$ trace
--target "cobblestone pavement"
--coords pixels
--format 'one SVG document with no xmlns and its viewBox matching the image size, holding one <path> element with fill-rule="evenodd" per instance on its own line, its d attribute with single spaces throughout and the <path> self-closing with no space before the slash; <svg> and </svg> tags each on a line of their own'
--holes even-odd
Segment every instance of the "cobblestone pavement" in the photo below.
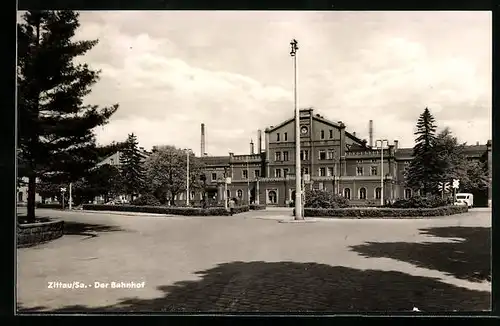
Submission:
<svg viewBox="0 0 500 326">
<path fill-rule="evenodd" d="M 463 270 L 477 266 L 478 262 L 470 260 L 480 254 L 483 266 L 489 266 L 488 236 L 491 224 L 491 210 L 473 210 L 465 214 L 425 220 L 331 220 L 300 224 L 277 223 L 273 217 L 292 217 L 284 210 L 250 212 L 231 217 L 168 217 L 72 212 L 38 209 L 38 215 L 62 218 L 66 223 L 66 235 L 59 239 L 36 247 L 17 250 L 17 301 L 19 311 L 71 311 L 86 312 L 109 311 L 246 311 L 275 312 L 300 311 L 411 311 L 415 306 L 423 311 L 486 310 L 490 308 L 491 284 L 483 278 L 471 279 L 473 272 Z M 48 288 L 49 282 L 75 282 L 88 285 L 81 289 Z M 144 282 L 144 288 L 134 289 L 111 288 L 111 282 Z M 452 264 L 444 265 L 437 262 L 450 259 L 450 250 L 461 254 Z M 418 250 L 420 257 L 412 257 L 412 245 L 426 245 L 426 249 Z M 110 283 L 109 288 L 94 288 L 95 282 Z M 462 246 L 442 252 L 442 244 Z M 398 244 L 397 250 L 385 248 L 386 244 Z M 422 262 L 428 256 L 433 258 Z"/>
</svg>

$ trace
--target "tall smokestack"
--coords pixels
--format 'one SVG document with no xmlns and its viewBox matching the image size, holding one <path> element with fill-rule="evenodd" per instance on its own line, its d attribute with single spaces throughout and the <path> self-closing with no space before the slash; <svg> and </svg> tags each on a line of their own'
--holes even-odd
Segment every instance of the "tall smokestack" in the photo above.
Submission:
<svg viewBox="0 0 500 326">
<path fill-rule="evenodd" d="M 203 122 L 201 125 L 201 148 L 200 157 L 201 157 L 205 155 L 205 126 Z"/>
<path fill-rule="evenodd" d="M 369 143 L 370 147 L 373 147 L 373 120 L 369 120 Z"/>
<path fill-rule="evenodd" d="M 261 154 L 262 152 L 262 132 L 259 128 L 258 133 L 258 143 L 257 147 L 258 151 L 258 154 Z"/>
<path fill-rule="evenodd" d="M 254 147 L 253 138 L 250 143 L 250 154 L 253 154 L 251 155 L 255 154 L 254 151 Z"/>
</svg>

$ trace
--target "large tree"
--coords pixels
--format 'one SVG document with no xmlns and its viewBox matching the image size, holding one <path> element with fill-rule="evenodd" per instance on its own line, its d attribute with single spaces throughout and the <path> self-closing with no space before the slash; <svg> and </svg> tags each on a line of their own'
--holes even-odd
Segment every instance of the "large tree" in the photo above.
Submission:
<svg viewBox="0 0 500 326">
<path fill-rule="evenodd" d="M 434 192 L 437 188 L 436 186 L 439 181 L 438 160 L 434 148 L 436 144 L 436 129 L 435 120 L 428 108 L 426 108 L 417 121 L 416 130 L 414 134 L 416 136 L 415 145 L 413 149 L 413 158 L 406 173 L 406 185 L 414 190 L 421 189 L 424 195 Z"/>
<path fill-rule="evenodd" d="M 35 220 L 35 195 L 37 178 L 50 179 L 54 182 L 68 182 L 76 180 L 87 170 L 96 164 L 95 137 L 94 128 L 105 124 L 118 108 L 117 104 L 104 108 L 84 104 L 84 97 L 91 92 L 91 86 L 97 82 L 99 72 L 91 69 L 87 64 L 77 63 L 74 59 L 83 55 L 97 44 L 97 40 L 85 41 L 74 41 L 73 38 L 79 26 L 78 14 L 72 11 L 29 11 L 23 15 L 23 22 L 18 24 L 18 49 L 17 74 L 18 96 L 18 126 L 19 164 L 23 170 L 23 176 L 28 177 L 28 220 Z"/>
<path fill-rule="evenodd" d="M 143 163 L 145 156 L 138 147 L 137 137 L 133 133 L 128 135 L 128 137 L 123 147 L 120 152 L 120 162 L 123 191 L 127 195 L 133 197 L 143 192 L 145 184 L 144 179 L 144 172 Z"/>
<path fill-rule="evenodd" d="M 455 179 L 463 179 L 467 177 L 467 159 L 464 151 L 465 147 L 465 143 L 459 143 L 457 138 L 453 136 L 451 130 L 447 127 L 439 133 L 436 138 L 436 142 L 434 147 L 434 151 L 436 159 L 436 176 L 442 184 L 448 183 L 449 184 Z M 444 186 L 442 190 L 444 192 Z"/>
<path fill-rule="evenodd" d="M 103 196 L 106 203 L 110 198 L 117 196 L 120 192 L 122 184 L 121 183 L 121 177 L 119 169 L 109 164 L 103 164 L 93 169 L 89 175 L 85 180 L 87 185 L 87 193 L 91 193 L 95 196 Z"/>
<path fill-rule="evenodd" d="M 187 168 L 187 154 L 185 150 L 177 148 L 174 146 L 157 146 L 155 150 L 145 161 L 146 178 L 149 189 L 149 191 L 155 194 L 161 202 L 165 202 L 168 198 L 173 205 L 174 203 L 174 197 L 179 194 L 185 192 L 186 188 Z M 190 150 L 189 155 L 189 164 L 190 190 L 202 189 L 202 184 L 200 180 L 200 176 L 202 169 L 202 165 L 199 159 L 198 160 Z"/>
</svg>

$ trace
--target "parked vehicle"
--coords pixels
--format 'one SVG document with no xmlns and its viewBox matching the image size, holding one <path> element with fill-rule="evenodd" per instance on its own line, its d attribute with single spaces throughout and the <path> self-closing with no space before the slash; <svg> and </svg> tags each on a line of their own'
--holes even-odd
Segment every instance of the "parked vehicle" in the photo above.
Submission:
<svg viewBox="0 0 500 326">
<path fill-rule="evenodd" d="M 473 194 L 469 193 L 459 193 L 455 195 L 455 201 L 456 203 L 460 203 L 467 204 L 467 205 L 470 209 L 473 205 Z"/>
</svg>

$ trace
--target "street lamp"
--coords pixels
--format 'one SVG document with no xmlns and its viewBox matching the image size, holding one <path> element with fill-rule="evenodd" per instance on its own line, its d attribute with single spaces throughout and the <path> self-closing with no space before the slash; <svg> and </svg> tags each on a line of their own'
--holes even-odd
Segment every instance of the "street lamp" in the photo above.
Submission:
<svg viewBox="0 0 500 326">
<path fill-rule="evenodd" d="M 382 207 L 384 204 L 384 176 L 383 163 L 383 159 L 384 143 L 389 144 L 387 139 L 379 139 L 378 141 L 377 139 L 375 145 L 378 149 L 378 145 L 380 142 L 381 158 L 380 166 L 381 174 L 381 192 L 380 201 Z"/>
<path fill-rule="evenodd" d="M 293 59 L 294 75 L 294 93 L 295 127 L 295 167 L 296 183 L 295 190 L 296 188 L 295 209 L 295 220 L 303 220 L 302 207 L 302 196 L 301 171 L 300 148 L 300 112 L 297 107 L 297 56 L 298 44 L 297 40 L 294 39 L 290 42 L 291 48 L 290 54 Z"/>
<path fill-rule="evenodd" d="M 185 149 L 186 153 L 187 163 L 186 168 L 187 166 L 186 179 L 186 206 L 189 206 L 190 195 L 189 190 L 190 172 L 189 163 L 189 159 L 191 151 L 190 149 Z"/>
<path fill-rule="evenodd" d="M 246 204 L 250 205 L 250 194 L 251 196 L 250 187 L 250 183 L 249 178 L 250 180 L 249 162 L 249 158 L 247 155 L 246 161 L 247 179 L 247 195 L 248 203 Z"/>
</svg>

